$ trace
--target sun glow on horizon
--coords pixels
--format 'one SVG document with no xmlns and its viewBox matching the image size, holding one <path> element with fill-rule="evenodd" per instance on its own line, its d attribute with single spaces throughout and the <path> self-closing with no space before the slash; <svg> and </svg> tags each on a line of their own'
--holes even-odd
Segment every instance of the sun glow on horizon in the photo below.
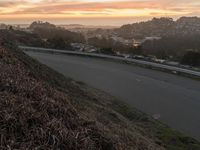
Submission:
<svg viewBox="0 0 200 150">
<path fill-rule="evenodd" d="M 200 16 L 200 1 L 196 0 L 179 0 L 175 1 L 167 0 L 111 0 L 73 0 L 75 1 L 69 0 L 13 0 L 0 0 L 0 21 L 10 20 L 15 19 L 13 20 L 38 19 L 56 19 L 79 18 L 124 18 L 131 17 L 135 18 L 140 17 L 157 17 L 166 16 L 175 17 L 183 15 L 193 15 Z"/>
</svg>

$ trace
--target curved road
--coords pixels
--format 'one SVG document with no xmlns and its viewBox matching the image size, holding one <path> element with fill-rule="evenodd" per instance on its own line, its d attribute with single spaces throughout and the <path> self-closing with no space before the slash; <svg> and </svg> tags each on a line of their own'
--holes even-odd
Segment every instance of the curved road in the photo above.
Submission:
<svg viewBox="0 0 200 150">
<path fill-rule="evenodd" d="M 56 55 L 44 53 L 36 52 L 31 52 L 27 52 L 27 54 L 37 59 L 44 64 L 45 64 L 63 74 L 67 77 L 71 77 L 76 80 L 85 82 L 87 84 L 105 91 L 127 102 L 131 105 L 144 112 L 150 115 L 155 116 L 159 118 L 159 120 L 180 131 L 184 133 L 200 140 L 200 82 L 192 80 L 191 79 L 178 76 L 148 69 L 138 67 L 131 65 L 124 64 L 101 59 L 97 59 L 93 58 L 77 56 L 61 55 Z"/>
</svg>

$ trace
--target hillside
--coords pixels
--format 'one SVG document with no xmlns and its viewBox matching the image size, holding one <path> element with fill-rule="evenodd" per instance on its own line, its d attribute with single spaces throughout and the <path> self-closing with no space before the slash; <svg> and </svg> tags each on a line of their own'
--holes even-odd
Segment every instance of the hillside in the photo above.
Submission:
<svg viewBox="0 0 200 150">
<path fill-rule="evenodd" d="M 46 47 L 47 45 L 39 36 L 33 33 L 23 32 L 25 31 L 13 30 L 1 30 L 0 28 L 0 37 L 4 37 L 11 40 L 8 40 L 8 42 L 14 41 L 16 43 L 20 45 L 36 46 L 37 47 Z"/>
<path fill-rule="evenodd" d="M 175 21 L 171 18 L 154 18 L 151 20 L 144 22 L 135 23 L 126 25 L 124 25 L 120 28 L 116 30 L 117 34 L 122 37 L 127 38 L 136 38 L 155 37 L 159 37 L 178 36 L 184 36 L 200 34 L 200 18 L 196 17 L 182 17 Z"/>
<path fill-rule="evenodd" d="M 40 22 L 33 22 L 30 26 L 29 28 L 30 30 L 41 38 L 44 39 L 61 38 L 66 41 L 69 42 L 85 42 L 85 40 L 83 36 L 83 35 L 80 34 L 75 32 L 72 32 L 63 28 L 59 27 L 56 26 L 47 22 L 42 22 L 38 21 Z"/>
<path fill-rule="evenodd" d="M 0 38 L 0 123 L 0 132 L 1 138 L 0 145 L 1 149 L 51 149 L 92 150 L 141 150 L 162 150 L 166 149 L 175 150 L 198 150 L 200 146 L 199 142 L 183 135 L 156 121 L 135 109 L 129 107 L 115 98 L 101 91 L 91 88 L 84 84 L 71 79 L 67 79 L 63 76 L 32 59 L 16 48 L 8 36 L 6 39 Z"/>
<path fill-rule="evenodd" d="M 135 54 L 136 53 L 146 55 L 153 55 L 157 57 L 157 58 L 166 59 L 170 59 L 174 61 L 178 61 L 181 62 L 181 60 L 185 54 L 189 51 L 191 51 L 200 52 L 200 18 L 198 17 L 182 17 L 176 20 L 176 21 L 171 18 L 152 18 L 154 19 L 148 21 L 130 24 L 124 25 L 120 28 L 114 31 L 117 36 L 122 37 L 122 38 L 131 40 L 133 39 L 136 41 L 141 41 L 141 46 L 138 53 L 136 50 Z"/>
<path fill-rule="evenodd" d="M 40 22 L 33 22 L 28 28 L 24 29 L 17 28 L 12 26 L 6 25 L 4 25 L 8 27 L 2 28 L 0 28 L 0 34 L 2 34 L 4 36 L 8 36 L 12 38 L 17 44 L 22 45 L 40 47 L 54 48 L 61 49 L 71 49 L 70 44 L 70 43 L 75 42 L 85 42 L 84 38 L 81 34 L 74 32 L 72 32 L 63 28 L 59 27 L 56 26 L 47 22 L 42 22 L 38 21 Z M 2 26 L 5 24 L 1 25 L 0 23 L 0 26 Z"/>
</svg>

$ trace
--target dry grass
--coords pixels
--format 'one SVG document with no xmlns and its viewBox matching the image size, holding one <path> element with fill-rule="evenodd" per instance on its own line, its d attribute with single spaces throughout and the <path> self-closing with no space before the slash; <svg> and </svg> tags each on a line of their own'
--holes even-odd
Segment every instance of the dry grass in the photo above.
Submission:
<svg viewBox="0 0 200 150">
<path fill-rule="evenodd" d="M 0 47 L 0 52 L 0 93 L 0 149 L 85 149 L 89 150 L 96 149 L 114 149 L 112 142 L 101 133 L 95 124 L 95 122 L 90 122 L 80 118 L 77 111 L 71 104 L 67 95 L 53 88 L 44 82 L 36 79 L 32 76 L 30 71 L 26 69 L 23 65 L 10 50 Z"/>
</svg>

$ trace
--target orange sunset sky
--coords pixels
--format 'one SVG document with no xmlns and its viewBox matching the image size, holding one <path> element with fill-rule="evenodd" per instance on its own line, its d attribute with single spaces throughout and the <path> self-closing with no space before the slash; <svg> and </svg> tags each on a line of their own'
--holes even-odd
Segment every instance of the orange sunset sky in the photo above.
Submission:
<svg viewBox="0 0 200 150">
<path fill-rule="evenodd" d="M 171 17 L 176 18 L 182 16 L 200 16 L 200 0 L 0 0 L 0 22 L 9 23 L 29 23 L 35 20 L 49 21 L 53 23 L 60 24 L 69 24 L 76 23 L 90 25 L 120 25 L 134 22 L 149 19 L 153 17 Z"/>
</svg>

